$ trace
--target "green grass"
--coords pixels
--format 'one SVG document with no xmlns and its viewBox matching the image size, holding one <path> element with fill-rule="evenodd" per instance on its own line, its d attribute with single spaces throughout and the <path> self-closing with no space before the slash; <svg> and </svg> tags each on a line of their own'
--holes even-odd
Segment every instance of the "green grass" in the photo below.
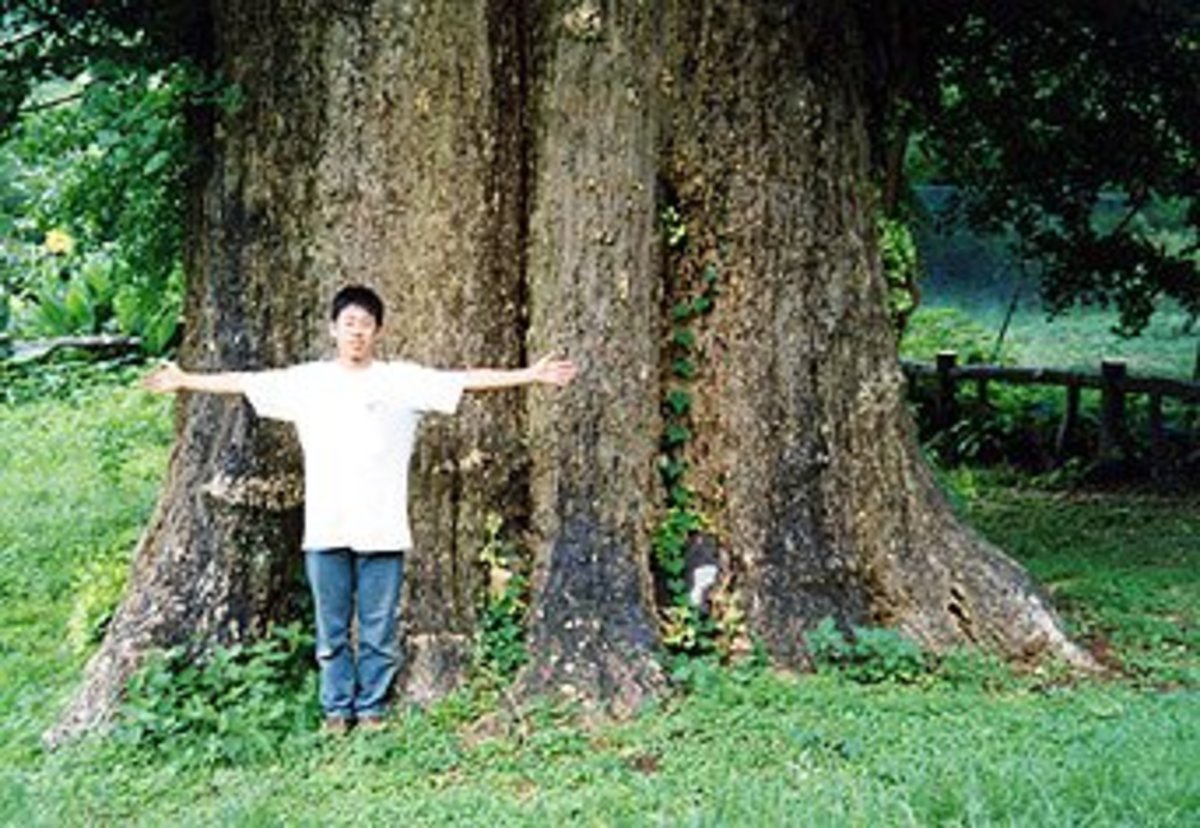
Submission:
<svg viewBox="0 0 1200 828">
<path fill-rule="evenodd" d="M 1016 364 L 1098 372 L 1102 359 L 1123 359 L 1131 374 L 1191 379 L 1194 368 L 1199 329 L 1187 331 L 1185 312 L 1175 307 L 1167 307 L 1155 314 L 1140 336 L 1129 338 L 1114 333 L 1115 313 L 1098 308 L 1075 308 L 1051 320 L 1035 305 L 1028 303 L 1018 307 L 1005 336 L 1003 354 Z M 920 334 L 922 329 L 938 323 L 948 310 L 956 312 L 958 321 L 966 320 L 977 326 L 978 338 L 985 354 L 990 357 L 1007 309 L 1000 305 L 951 300 L 922 305 L 913 315 L 909 326 L 915 335 L 907 337 L 902 349 L 906 357 L 931 361 L 941 345 Z"/>
<path fill-rule="evenodd" d="M 1200 687 L 1200 615 L 1200 496 L 1170 498 L 1149 495 L 1054 492 L 999 484 L 1005 473 L 962 469 L 950 475 L 958 491 L 965 494 L 967 518 L 988 537 L 1023 562 L 1052 595 L 1074 635 L 1106 651 L 1112 649 L 1112 662 L 1139 682 Z"/>
<path fill-rule="evenodd" d="M 442 825 L 651 824 L 756 825 L 1102 824 L 1183 825 L 1199 803 L 1194 776 L 1200 760 L 1194 699 L 1182 694 L 1147 696 L 1124 688 L 1094 688 L 1047 694 L 1025 692 L 994 696 L 942 689 L 866 688 L 823 676 L 793 681 L 763 673 L 741 679 L 718 675 L 690 696 L 621 725 L 588 728 L 569 718 L 544 715 L 530 722 L 527 733 L 472 741 L 463 718 L 415 713 L 387 732 L 330 743 L 290 743 L 281 760 L 248 767 L 187 768 L 164 756 L 123 756 L 113 749 L 79 749 L 47 759 L 7 801 L 24 824 L 171 823 L 190 825 L 438 824 Z"/>
<path fill-rule="evenodd" d="M 75 679 L 86 652 L 95 644 L 95 625 L 111 608 L 120 589 L 140 527 L 146 521 L 160 485 L 171 434 L 167 401 L 113 384 L 112 380 L 68 367 L 48 369 L 55 398 L 0 407 L 0 628 L 4 631 L 0 651 L 0 706 L 4 711 L 0 737 L 5 750 L 14 743 L 28 745 L 51 719 L 57 702 Z"/>
<path fill-rule="evenodd" d="M 1194 502 L 1123 496 L 1074 497 L 1014 488 L 998 476 L 958 472 L 950 478 L 958 502 L 982 531 L 1020 556 L 1054 591 L 1070 624 L 1086 639 L 1103 636 L 1130 678 L 1070 686 L 1037 677 L 994 682 L 995 665 L 966 659 L 954 681 L 930 677 L 916 685 L 857 685 L 836 674 L 792 678 L 762 670 L 696 671 L 691 692 L 666 699 L 631 722 L 590 725 L 567 710 L 547 708 L 514 721 L 482 684 L 426 712 L 409 711 L 389 731 L 327 742 L 305 725 L 273 737 L 268 749 L 241 756 L 236 750 L 212 751 L 212 739 L 243 740 L 247 734 L 199 738 L 182 733 L 153 748 L 124 738 L 93 739 L 47 754 L 38 739 L 73 686 L 94 637 L 88 633 L 111 606 L 135 536 L 151 510 L 169 447 L 169 403 L 103 380 L 57 392 L 58 399 L 0 406 L 0 701 L 0 824 L 7 825 L 723 825 L 1189 825 L 1200 808 L 1200 714 L 1196 686 L 1197 543 L 1200 527 Z"/>
</svg>

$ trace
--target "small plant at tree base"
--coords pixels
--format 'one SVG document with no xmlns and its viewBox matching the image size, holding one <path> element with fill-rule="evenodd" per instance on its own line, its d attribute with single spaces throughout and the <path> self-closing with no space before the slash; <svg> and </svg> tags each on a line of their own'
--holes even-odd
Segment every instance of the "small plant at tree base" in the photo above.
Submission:
<svg viewBox="0 0 1200 828">
<path fill-rule="evenodd" d="M 928 672 L 925 654 L 919 646 L 895 630 L 871 627 L 852 627 L 849 638 L 840 630 L 832 618 L 826 616 L 816 628 L 805 635 L 805 644 L 814 666 L 819 670 L 834 670 L 859 683 L 870 684 L 886 682 L 913 683 Z"/>
<path fill-rule="evenodd" d="M 143 747 L 168 751 L 185 760 L 203 765 L 225 765 L 273 758 L 288 736 L 313 734 L 317 720 L 315 672 L 312 668 L 313 637 L 299 624 L 273 627 L 267 636 L 255 642 L 220 648 L 201 658 L 194 657 L 185 647 L 176 647 L 156 654 L 131 678 L 115 731 L 116 738 Z"/>
<path fill-rule="evenodd" d="M 479 559 L 487 571 L 487 588 L 480 616 L 476 656 L 476 666 L 509 681 L 529 657 L 526 643 L 529 579 L 520 569 L 521 557 L 514 545 L 502 536 L 503 520 L 500 515 L 491 512 L 485 520 L 486 540 Z"/>
<path fill-rule="evenodd" d="M 136 539 L 132 536 L 122 537 L 122 544 L 101 554 L 87 563 L 80 574 L 74 579 L 72 608 L 67 627 L 67 642 L 74 653 L 82 655 L 100 642 L 119 603 L 127 578 L 129 567 L 128 550 Z"/>
<path fill-rule="evenodd" d="M 996 692 L 1012 689 L 1018 682 L 1009 665 L 997 655 L 970 648 L 956 648 L 939 656 L 934 672 L 935 677 L 941 682 L 956 688 L 974 688 Z"/>
<path fill-rule="evenodd" d="M 680 602 L 667 607 L 662 613 L 662 643 L 673 651 L 694 656 L 708 654 L 715 651 L 714 639 L 717 631 L 716 625 L 712 618 L 703 614 L 689 602 Z"/>
</svg>

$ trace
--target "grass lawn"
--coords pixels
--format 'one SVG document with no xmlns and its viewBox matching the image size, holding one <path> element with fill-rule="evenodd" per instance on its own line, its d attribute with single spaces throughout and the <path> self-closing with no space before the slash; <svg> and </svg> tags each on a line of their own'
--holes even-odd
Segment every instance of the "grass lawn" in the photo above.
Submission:
<svg viewBox="0 0 1200 828">
<path fill-rule="evenodd" d="M 690 687 L 629 722 L 592 724 L 560 707 L 507 716 L 494 688 L 481 684 L 426 712 L 408 711 L 387 731 L 327 741 L 314 733 L 311 688 L 280 701 L 307 711 L 300 724 L 257 741 L 245 723 L 201 736 L 184 731 L 155 744 L 122 738 L 91 740 L 48 754 L 38 739 L 71 689 L 121 584 L 133 540 L 152 507 L 170 443 L 169 403 L 101 378 L 82 384 L 68 377 L 55 399 L 0 405 L 0 824 L 9 825 L 690 825 L 1191 825 L 1200 809 L 1200 677 L 1197 672 L 1200 523 L 1196 501 L 1117 495 L 1079 496 L 1017 488 L 998 475 L 958 471 L 948 477 L 955 498 L 978 529 L 1022 559 L 1052 591 L 1072 628 L 1128 674 L 1120 680 L 1067 685 L 1055 673 L 1013 678 L 988 659 L 967 657 L 913 685 L 860 685 L 834 673 L 795 678 L 762 669 L 694 670 Z"/>
<path fill-rule="evenodd" d="M 1102 359 L 1118 359 L 1126 361 L 1130 374 L 1191 379 L 1195 365 L 1197 342 L 1200 328 L 1188 330 L 1186 313 L 1177 307 L 1169 306 L 1157 312 L 1141 335 L 1127 339 L 1113 332 L 1116 316 L 1114 312 L 1097 308 L 1074 308 L 1050 320 L 1035 302 L 1025 302 L 1014 314 L 1004 339 L 1003 355 L 1020 365 L 1098 372 Z M 931 297 L 928 303 L 919 307 L 909 323 L 913 334 L 901 345 L 906 357 L 932 362 L 939 347 L 956 347 L 956 343 L 927 334 L 951 313 L 950 324 L 961 330 L 964 319 L 973 324 L 985 359 L 990 358 L 1007 310 L 1003 305 L 965 301 L 957 297 Z"/>
</svg>

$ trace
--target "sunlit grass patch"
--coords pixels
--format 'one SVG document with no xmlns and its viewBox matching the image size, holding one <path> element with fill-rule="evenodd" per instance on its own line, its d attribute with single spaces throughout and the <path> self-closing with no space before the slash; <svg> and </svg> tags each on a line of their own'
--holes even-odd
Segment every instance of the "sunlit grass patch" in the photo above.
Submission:
<svg viewBox="0 0 1200 828">
<path fill-rule="evenodd" d="M 1191 379 L 1194 369 L 1199 328 L 1190 323 L 1184 310 L 1168 303 L 1154 315 L 1145 330 L 1137 337 L 1124 337 L 1113 331 L 1116 313 L 1100 308 L 1075 308 L 1051 318 L 1032 301 L 1025 302 L 1015 312 L 1004 335 L 1001 354 L 1014 364 L 1098 372 L 1102 359 L 1124 359 L 1131 374 Z M 1007 311 L 1005 305 L 974 302 L 963 296 L 933 297 L 913 314 L 901 349 L 909 358 L 932 361 L 938 349 L 946 347 L 962 350 L 961 361 L 966 361 L 973 347 L 984 362 L 992 360 Z"/>
<path fill-rule="evenodd" d="M 956 473 L 975 480 L 961 500 L 964 513 L 983 533 L 1023 563 L 1050 592 L 1072 631 L 1130 677 L 1149 684 L 1200 686 L 1200 497 L 1169 498 L 1154 494 L 1045 491 L 1021 485 L 1003 473 L 965 470 Z"/>
</svg>

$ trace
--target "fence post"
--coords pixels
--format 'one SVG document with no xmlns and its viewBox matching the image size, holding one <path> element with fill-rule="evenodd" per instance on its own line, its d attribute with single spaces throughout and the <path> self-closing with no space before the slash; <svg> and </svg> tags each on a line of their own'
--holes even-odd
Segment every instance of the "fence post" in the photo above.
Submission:
<svg viewBox="0 0 1200 828">
<path fill-rule="evenodd" d="M 1126 376 L 1126 363 L 1122 360 L 1104 360 L 1101 364 L 1101 417 L 1099 441 L 1099 460 L 1103 461 L 1126 457 L 1128 445 L 1125 430 L 1125 411 L 1123 386 Z"/>
<path fill-rule="evenodd" d="M 1167 450 L 1163 417 L 1163 399 L 1160 393 L 1151 393 L 1149 400 L 1149 425 L 1151 448 L 1151 476 L 1156 479 L 1162 476 L 1167 462 Z"/>
<path fill-rule="evenodd" d="M 955 387 L 955 371 L 957 356 L 955 351 L 941 351 L 936 355 L 937 391 L 935 409 L 936 428 L 939 432 L 948 429 L 956 422 L 957 418 Z"/>
<path fill-rule="evenodd" d="M 1055 451 L 1057 458 L 1061 461 L 1074 446 L 1074 441 L 1078 426 L 1081 391 L 1080 386 L 1075 384 L 1066 385 L 1066 406 L 1055 441 Z"/>
</svg>

